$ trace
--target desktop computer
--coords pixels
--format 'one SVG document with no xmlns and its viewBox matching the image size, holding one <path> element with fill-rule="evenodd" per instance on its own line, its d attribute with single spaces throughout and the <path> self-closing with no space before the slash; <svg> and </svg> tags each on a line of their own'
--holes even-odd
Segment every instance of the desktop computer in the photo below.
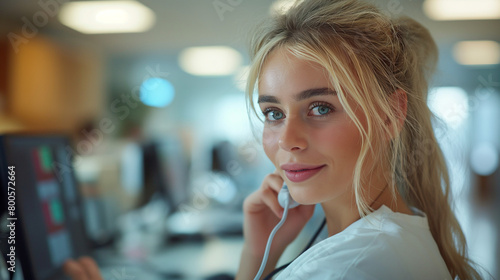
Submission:
<svg viewBox="0 0 500 280">
<path fill-rule="evenodd" d="M 75 259 L 85 255 L 93 256 L 97 261 L 105 279 L 112 279 L 118 275 L 134 274 L 144 280 L 159 279 L 181 279 L 187 275 L 199 275 L 199 279 L 212 279 L 214 271 L 206 272 L 193 270 L 191 262 L 199 263 L 200 270 L 206 257 L 212 254 L 215 247 L 211 245 L 195 244 L 179 244 L 172 248 L 165 248 L 162 254 L 151 256 L 139 262 L 124 258 L 111 247 L 99 252 L 94 249 L 87 235 L 84 213 L 82 206 L 83 200 L 75 176 L 70 144 L 66 138 L 58 135 L 48 136 L 20 135 L 0 135 L 0 160 L 1 202 L 2 221 L 12 222 L 16 227 L 11 227 L 15 237 L 15 244 L 8 244 L 9 232 L 4 231 L 9 227 L 4 227 L 1 237 L 0 248 L 8 268 L 15 272 L 14 279 L 47 280 L 60 280 L 67 279 L 62 270 L 62 264 L 69 258 Z M 169 154 L 161 144 L 146 144 L 143 149 L 148 187 L 161 194 L 176 209 L 183 197 L 172 198 L 175 188 L 172 181 L 161 182 L 168 177 L 166 158 Z M 186 256 L 181 260 L 184 266 L 164 266 L 174 259 L 178 260 L 180 256 Z M 169 168 L 180 161 L 171 156 Z M 147 203 L 149 194 L 145 194 L 143 203 Z M 155 264 L 155 259 L 163 264 Z M 240 247 L 239 239 L 235 246 Z"/>
<path fill-rule="evenodd" d="M 69 258 L 76 258 L 89 253 L 89 244 L 86 236 L 80 197 L 76 184 L 72 167 L 69 144 L 63 137 L 55 136 L 38 136 L 6 135 L 0 137 L 0 179 L 2 187 L 1 196 L 2 212 L 6 214 L 7 220 L 14 225 L 8 234 L 15 237 L 7 242 L 12 245 L 2 251 L 4 259 L 12 260 L 8 265 L 10 272 L 19 271 L 19 261 L 22 265 L 22 272 L 25 279 L 42 280 L 65 279 L 61 267 L 65 260 Z"/>
</svg>

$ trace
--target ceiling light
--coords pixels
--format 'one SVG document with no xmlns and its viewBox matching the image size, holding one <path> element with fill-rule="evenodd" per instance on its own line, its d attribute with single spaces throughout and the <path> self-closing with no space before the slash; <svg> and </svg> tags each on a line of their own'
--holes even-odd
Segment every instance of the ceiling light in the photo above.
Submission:
<svg viewBox="0 0 500 280">
<path fill-rule="evenodd" d="M 434 20 L 472 20 L 495 19 L 500 19 L 500 0 L 425 0 L 423 4 L 423 9 L 428 17 Z"/>
<path fill-rule="evenodd" d="M 196 47 L 188 48 L 182 51 L 179 57 L 179 64 L 184 71 L 193 75 L 208 76 L 217 76 L 234 74 L 241 66 L 242 62 L 242 57 L 240 53 L 232 48 L 223 46 L 212 46 L 210 47 Z"/>
<path fill-rule="evenodd" d="M 130 0 L 128 1 L 89 1 L 69 2 L 64 4 L 59 15 L 59 20 L 65 25 L 80 32 L 88 34 L 143 32 L 148 30 L 153 26 L 155 19 L 155 15 L 153 11 L 139 2 Z"/>
<path fill-rule="evenodd" d="M 456 44 L 453 49 L 453 54 L 456 61 L 461 64 L 466 65 L 483 65 L 500 64 L 500 44 L 494 41 L 463 41 Z"/>
</svg>

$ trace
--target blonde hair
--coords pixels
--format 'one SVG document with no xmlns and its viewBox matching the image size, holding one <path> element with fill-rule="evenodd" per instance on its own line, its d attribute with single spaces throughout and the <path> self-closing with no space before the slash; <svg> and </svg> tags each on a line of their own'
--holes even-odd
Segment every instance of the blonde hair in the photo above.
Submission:
<svg viewBox="0 0 500 280">
<path fill-rule="evenodd" d="M 365 165 L 368 154 L 386 161 L 390 172 L 384 175 L 394 197 L 398 191 L 409 206 L 419 209 L 427 214 L 430 230 L 452 277 L 462 279 L 481 279 L 467 257 L 466 239 L 451 208 L 450 184 L 446 164 L 433 132 L 431 121 L 432 114 L 427 105 L 428 80 L 437 63 L 437 47 L 428 30 L 412 19 L 405 17 L 391 19 L 371 4 L 353 0 L 306 0 L 297 3 L 284 14 L 278 14 L 258 27 L 250 41 L 252 59 L 247 88 L 248 105 L 256 112 L 252 97 L 263 65 L 271 52 L 276 49 L 285 49 L 297 57 L 317 63 L 330 73 L 330 79 L 342 105 L 359 130 L 362 137 L 361 151 L 353 173 L 353 185 L 356 203 L 362 217 L 372 210 L 367 203 L 361 175 L 372 171 L 374 167 Z M 401 114 L 401 110 L 391 97 L 399 91 L 405 91 L 407 98 L 406 120 Z M 367 118 L 367 124 L 364 128 L 354 113 L 352 104 L 358 106 Z M 391 146 L 387 147 L 377 147 L 371 143 L 380 143 L 388 134 L 392 136 Z M 401 119 L 405 119 L 403 125 L 399 125 Z M 347 102 L 347 97 L 354 102 Z"/>
</svg>

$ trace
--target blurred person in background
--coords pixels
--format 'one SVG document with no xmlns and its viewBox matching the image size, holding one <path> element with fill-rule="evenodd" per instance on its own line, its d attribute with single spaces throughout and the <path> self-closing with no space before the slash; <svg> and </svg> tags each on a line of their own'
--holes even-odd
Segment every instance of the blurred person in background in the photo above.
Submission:
<svg viewBox="0 0 500 280">
<path fill-rule="evenodd" d="M 265 117 L 262 140 L 266 154 L 276 167 L 276 171 L 265 178 L 260 188 L 244 201 L 244 243 L 237 280 L 254 279 L 261 263 L 269 234 L 282 217 L 283 211 L 276 197 L 285 182 L 292 197 L 302 205 L 289 210 L 289 219 L 275 236 L 263 276 L 272 272 L 286 247 L 294 240 L 313 214 L 315 204 L 321 204 L 327 221 L 328 237 L 303 253 L 278 275 L 276 279 L 300 278 L 311 279 L 481 279 L 473 264 L 468 258 L 466 240 L 451 207 L 450 185 L 446 164 L 431 125 L 431 113 L 427 105 L 428 80 L 437 60 L 437 47 L 426 28 L 410 18 L 391 19 L 371 4 L 353 0 L 305 0 L 297 4 L 284 14 L 275 16 L 260 26 L 251 40 L 252 63 L 248 82 L 248 99 L 253 108 L 252 94 L 257 86 L 259 107 Z M 66 271 L 74 279 L 101 279 L 97 265 L 88 257 L 77 261 L 71 260 L 66 263 Z"/>
</svg>

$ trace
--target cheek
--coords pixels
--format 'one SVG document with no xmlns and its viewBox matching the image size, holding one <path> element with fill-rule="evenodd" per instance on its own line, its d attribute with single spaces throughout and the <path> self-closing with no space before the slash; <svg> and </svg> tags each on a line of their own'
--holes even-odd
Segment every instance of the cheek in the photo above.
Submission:
<svg viewBox="0 0 500 280">
<path fill-rule="evenodd" d="M 356 127 L 353 123 L 348 122 L 344 124 L 338 124 L 329 129 L 323 130 L 315 135 L 316 145 L 319 149 L 319 151 L 324 151 L 326 156 L 333 160 L 336 164 L 345 164 L 346 167 L 354 164 L 358 157 L 361 146 L 361 137 Z"/>
<path fill-rule="evenodd" d="M 263 146 L 264 150 L 268 158 L 276 165 L 275 159 L 278 148 L 279 135 L 271 130 L 265 128 L 263 132 L 263 138 L 262 136 Z"/>
</svg>

